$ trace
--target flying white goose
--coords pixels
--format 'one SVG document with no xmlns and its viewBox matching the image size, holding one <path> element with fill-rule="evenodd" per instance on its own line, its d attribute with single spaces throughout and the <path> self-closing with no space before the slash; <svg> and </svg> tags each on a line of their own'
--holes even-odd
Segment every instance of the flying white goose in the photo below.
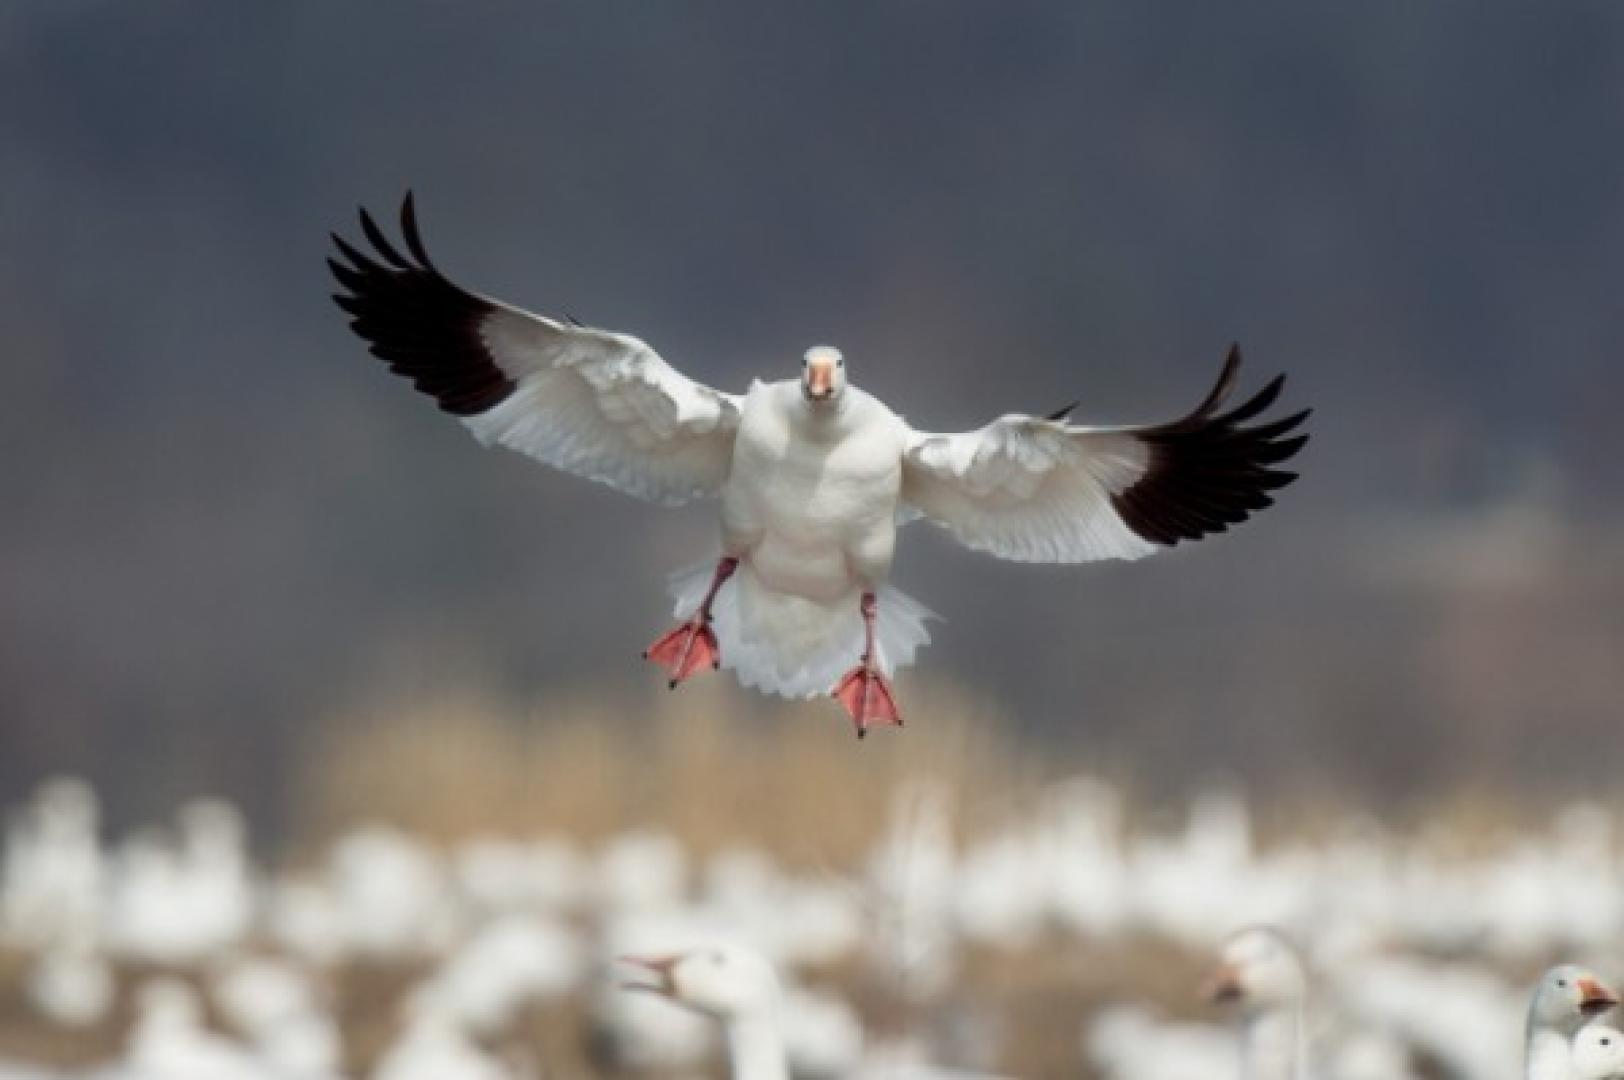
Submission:
<svg viewBox="0 0 1624 1080">
<path fill-rule="evenodd" d="M 1574 1070 L 1574 1036 L 1592 1020 L 1619 1004 L 1618 995 L 1594 973 L 1579 965 L 1563 964 L 1552 968 L 1544 973 L 1536 987 L 1529 1006 L 1525 1039 L 1527 1080 L 1570 1080 Z"/>
<path fill-rule="evenodd" d="M 1624 1080 L 1624 1032 L 1610 1025 L 1595 1023 L 1582 1028 L 1573 1038 L 1572 1051 L 1575 1080 Z"/>
<path fill-rule="evenodd" d="M 1234 1005 L 1240 1013 L 1242 1026 L 1241 1051 L 1243 1080 L 1302 1080 L 1305 1074 L 1305 1037 L 1304 1018 L 1307 990 L 1307 975 L 1295 948 L 1277 930 L 1260 926 L 1237 931 L 1221 946 L 1218 966 L 1206 985 L 1208 1000 Z"/>
<path fill-rule="evenodd" d="M 672 686 L 706 668 L 729 667 L 743 684 L 794 698 L 834 692 L 862 735 L 870 725 L 902 723 L 888 677 L 928 641 L 926 608 L 887 585 L 899 521 L 925 516 L 971 548 L 1016 561 L 1072 563 L 1111 558 L 1134 559 L 1245 520 L 1296 475 L 1274 467 L 1294 455 L 1308 436 L 1291 434 L 1308 411 L 1248 427 L 1279 396 L 1283 375 L 1228 413 L 1220 410 L 1236 382 L 1241 356 L 1232 346 L 1214 389 L 1191 414 L 1170 423 L 1142 427 L 1088 428 L 1068 423 L 1069 407 L 1047 417 L 1008 414 L 975 431 L 948 435 L 916 431 L 878 400 L 848 383 L 842 354 L 827 345 L 807 350 L 799 379 L 754 383 L 743 397 L 721 392 L 684 377 L 636 337 L 540 316 L 465 290 L 445 277 L 425 252 L 409 193 L 400 211 L 406 254 L 399 252 L 363 209 L 360 221 L 372 255 L 334 235 L 342 259 L 328 262 L 344 291 L 334 298 L 375 353 L 479 437 L 655 503 L 673 505 L 709 495 L 721 498 L 720 560 L 674 581 L 679 624 L 644 653 L 667 669 Z"/>
</svg>

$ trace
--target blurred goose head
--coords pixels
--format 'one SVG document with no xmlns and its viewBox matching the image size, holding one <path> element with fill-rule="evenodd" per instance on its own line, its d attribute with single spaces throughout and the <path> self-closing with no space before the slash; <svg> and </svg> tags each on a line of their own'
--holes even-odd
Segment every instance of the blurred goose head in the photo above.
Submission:
<svg viewBox="0 0 1624 1080">
<path fill-rule="evenodd" d="M 678 1004 L 723 1021 L 771 1014 L 777 1008 L 780 992 L 776 975 L 766 960 L 751 951 L 733 945 L 718 945 L 686 952 L 654 957 L 636 956 L 621 957 L 622 962 L 637 968 L 644 977 L 626 984 L 630 988 L 657 993 Z"/>
<path fill-rule="evenodd" d="M 719 945 L 682 953 L 651 957 L 622 957 L 622 962 L 638 968 L 649 977 L 626 985 L 630 988 L 649 991 L 719 1021 L 726 1033 L 734 1080 L 788 1080 L 788 1065 L 780 1022 L 780 986 L 771 964 L 754 952 L 733 945 Z"/>
<path fill-rule="evenodd" d="M 1575 1035 L 1572 1043 L 1573 1069 L 1576 1080 L 1624 1080 L 1624 1033 L 1612 1026 L 1598 1023 L 1584 1027 Z"/>
<path fill-rule="evenodd" d="M 1529 1030 L 1550 1030 L 1570 1037 L 1588 1021 L 1608 1011 L 1620 1002 L 1617 993 L 1595 973 L 1579 965 L 1565 964 L 1551 968 L 1543 975 L 1536 987 L 1529 1008 Z"/>
<path fill-rule="evenodd" d="M 1225 941 L 1220 950 L 1218 964 L 1204 985 L 1204 995 L 1211 1002 L 1233 1006 L 1246 1015 L 1293 1008 L 1301 1004 L 1306 994 L 1306 973 L 1296 950 L 1280 932 L 1270 927 L 1260 926 L 1240 930 Z"/>
</svg>

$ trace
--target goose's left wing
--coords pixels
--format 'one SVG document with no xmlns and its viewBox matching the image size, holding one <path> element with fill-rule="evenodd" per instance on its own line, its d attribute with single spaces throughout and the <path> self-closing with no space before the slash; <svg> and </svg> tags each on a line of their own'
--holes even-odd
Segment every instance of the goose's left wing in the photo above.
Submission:
<svg viewBox="0 0 1624 1080">
<path fill-rule="evenodd" d="M 335 234 L 342 260 L 329 259 L 329 267 L 345 291 L 333 297 L 375 354 L 466 425 L 482 442 L 502 444 L 556 467 L 656 503 L 674 504 L 718 492 L 728 476 L 741 400 L 683 376 L 639 338 L 536 315 L 465 289 L 445 277 L 429 258 L 418 231 L 412 199 L 408 193 L 400 213 L 406 253 L 397 250 L 363 209 L 360 224 L 374 251 L 368 255 Z"/>
<path fill-rule="evenodd" d="M 1219 532 L 1272 504 L 1271 492 L 1293 481 L 1297 474 L 1274 467 L 1294 456 L 1309 436 L 1293 433 L 1311 410 L 1251 426 L 1246 425 L 1274 403 L 1285 379 L 1279 375 L 1251 398 L 1227 412 L 1219 412 L 1234 386 L 1242 358 L 1232 345 L 1217 383 L 1202 404 L 1184 418 L 1152 427 L 1086 428 L 1055 419 L 1009 414 L 976 431 L 954 434 L 913 433 L 904 458 L 902 504 L 948 530 L 966 546 L 1020 562 L 1073 563 L 1113 558 L 1136 559 L 1167 546 Z"/>
</svg>

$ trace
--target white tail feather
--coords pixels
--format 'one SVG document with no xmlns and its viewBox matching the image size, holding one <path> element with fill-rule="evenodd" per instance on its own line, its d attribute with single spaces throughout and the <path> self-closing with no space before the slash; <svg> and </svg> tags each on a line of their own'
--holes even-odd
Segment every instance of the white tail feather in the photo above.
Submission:
<svg viewBox="0 0 1624 1080">
<path fill-rule="evenodd" d="M 746 560 L 717 594 L 712 609 L 712 627 L 720 646 L 722 668 L 733 670 L 742 685 L 790 698 L 809 698 L 831 694 L 839 678 L 859 662 L 865 642 L 858 587 L 828 603 L 778 592 L 763 584 Z M 886 675 L 912 663 L 917 650 L 931 640 L 925 621 L 936 616 L 927 607 L 888 584 L 877 591 L 876 660 Z M 713 577 L 715 564 L 712 560 L 675 573 L 669 581 L 677 618 L 690 618 L 697 609 Z"/>
</svg>

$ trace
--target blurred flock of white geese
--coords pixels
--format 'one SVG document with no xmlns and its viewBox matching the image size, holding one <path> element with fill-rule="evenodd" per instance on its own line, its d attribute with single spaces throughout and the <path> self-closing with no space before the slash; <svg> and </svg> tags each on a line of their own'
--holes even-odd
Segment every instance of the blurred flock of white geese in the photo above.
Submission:
<svg viewBox="0 0 1624 1080">
<path fill-rule="evenodd" d="M 1187 1001 L 1142 1001 L 1133 985 L 1076 1012 L 1071 1059 L 1045 1074 L 1152 1080 L 1288 1077 L 1333 1080 L 1624 1078 L 1624 1038 L 1610 1025 L 1611 971 L 1624 971 L 1624 900 L 1612 815 L 1597 806 L 1571 806 L 1546 829 L 1467 845 L 1442 834 L 1398 834 L 1354 818 L 1312 840 L 1256 843 L 1245 802 L 1229 794 L 1198 798 L 1180 829 L 1134 830 L 1113 787 L 1086 779 L 1047 788 L 1005 824 L 965 839 L 945 792 L 922 783 L 900 789 L 864 863 L 848 868 L 791 872 L 763 851 L 735 848 L 696 859 L 674 836 L 645 828 L 588 848 L 565 837 L 485 837 L 437 848 L 383 826 L 354 828 L 299 869 L 272 871 L 252 861 L 239 812 L 219 800 L 182 807 L 172 829 L 107 842 L 88 785 L 56 779 L 10 812 L 0 875 L 0 943 L 16 985 L 6 989 L 7 1032 L 29 1025 L 67 1039 L 120 1018 L 115 1047 L 100 1065 L 31 1064 L 0 1044 L 2 1080 L 80 1076 L 119 1080 L 305 1080 L 362 1074 L 375 1080 L 484 1080 L 571 1075 L 503 1037 L 528 1010 L 574 1001 L 604 1073 L 668 1077 L 709 1076 L 725 1060 L 739 1077 L 946 1077 L 996 1074 L 1009 1021 L 964 984 L 973 956 L 1075 950 L 1080 977 L 1097 949 L 1189 958 Z M 383 961 L 411 974 L 380 1046 L 359 1062 L 332 987 L 337 968 Z M 837 981 L 807 975 L 855 971 L 915 1005 L 911 1022 L 875 1024 Z M 939 1002 L 951 1002 L 947 1021 L 925 1022 Z M 1204 992 L 1190 972 L 1212 972 Z"/>
</svg>

